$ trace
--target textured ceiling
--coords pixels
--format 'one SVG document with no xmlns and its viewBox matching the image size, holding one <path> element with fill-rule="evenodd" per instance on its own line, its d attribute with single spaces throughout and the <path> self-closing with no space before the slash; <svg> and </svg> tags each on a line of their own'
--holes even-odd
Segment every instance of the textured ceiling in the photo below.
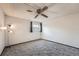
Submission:
<svg viewBox="0 0 79 59">
<path fill-rule="evenodd" d="M 34 17 L 36 15 L 36 11 L 35 13 L 36 9 L 37 9 L 41 7 L 42 9 L 44 6 L 48 6 L 48 10 L 47 10 L 43 13 L 49 16 L 47 19 L 54 19 L 55 18 L 63 16 L 72 14 L 77 13 L 79 13 L 79 4 L 75 3 L 76 4 L 72 3 L 73 4 L 69 3 L 71 4 L 65 3 L 66 4 L 62 3 L 64 4 L 58 3 L 54 4 L 56 3 L 27 3 L 29 4 L 25 3 L 17 3 L 11 4 L 13 3 L 9 4 L 0 4 L 0 6 L 4 11 L 6 15 L 15 17 L 20 18 L 27 19 L 34 20 Z M 40 16 L 36 19 L 35 20 L 40 19 L 42 20 L 45 19 L 47 18 L 45 18 L 41 16 Z M 33 11 L 32 13 L 25 11 L 29 9 Z"/>
<path fill-rule="evenodd" d="M 52 6 L 56 4 L 54 3 L 30 3 L 26 4 L 25 2 L 25 4 L 30 6 L 34 8 L 41 8 L 45 6 L 51 7 Z"/>
</svg>

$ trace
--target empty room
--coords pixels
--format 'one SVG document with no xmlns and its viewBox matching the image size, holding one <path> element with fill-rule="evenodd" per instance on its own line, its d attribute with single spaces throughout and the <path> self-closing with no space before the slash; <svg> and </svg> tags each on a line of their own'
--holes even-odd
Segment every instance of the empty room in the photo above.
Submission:
<svg viewBox="0 0 79 59">
<path fill-rule="evenodd" d="M 0 56 L 79 56 L 79 3 L 0 3 Z"/>
</svg>

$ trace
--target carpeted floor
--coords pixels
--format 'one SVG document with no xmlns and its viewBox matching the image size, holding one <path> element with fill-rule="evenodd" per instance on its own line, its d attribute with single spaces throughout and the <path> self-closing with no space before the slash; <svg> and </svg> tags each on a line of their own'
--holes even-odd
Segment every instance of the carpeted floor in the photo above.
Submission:
<svg viewBox="0 0 79 59">
<path fill-rule="evenodd" d="M 17 45 L 16 45 L 9 47 L 5 48 L 2 54 L 2 56 L 79 56 L 79 49 L 74 48 L 60 44 L 57 44 L 57 43 L 44 40 L 36 40 L 38 41 L 34 41 L 30 42 Z"/>
</svg>

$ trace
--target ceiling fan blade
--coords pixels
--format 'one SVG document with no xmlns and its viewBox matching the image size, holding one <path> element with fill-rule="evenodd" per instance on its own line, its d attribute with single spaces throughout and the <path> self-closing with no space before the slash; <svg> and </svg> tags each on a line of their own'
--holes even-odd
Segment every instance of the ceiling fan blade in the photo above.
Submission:
<svg viewBox="0 0 79 59">
<path fill-rule="evenodd" d="M 47 18 L 48 18 L 48 16 L 44 14 L 40 14 L 43 16 Z"/>
<path fill-rule="evenodd" d="M 42 12 L 43 12 L 49 8 L 46 6 L 42 8 Z"/>
<path fill-rule="evenodd" d="M 37 15 L 34 17 L 37 18 L 39 16 Z"/>
<path fill-rule="evenodd" d="M 25 11 L 32 12 L 32 10 L 31 10 L 27 10 Z"/>
</svg>

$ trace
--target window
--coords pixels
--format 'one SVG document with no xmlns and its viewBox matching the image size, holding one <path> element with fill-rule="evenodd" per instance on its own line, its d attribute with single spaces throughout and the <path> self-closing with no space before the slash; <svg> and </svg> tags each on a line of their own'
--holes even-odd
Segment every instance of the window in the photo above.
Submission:
<svg viewBox="0 0 79 59">
<path fill-rule="evenodd" d="M 30 25 L 30 32 L 42 32 L 42 24 L 43 23 L 34 21 L 32 22 L 31 20 Z"/>
</svg>

